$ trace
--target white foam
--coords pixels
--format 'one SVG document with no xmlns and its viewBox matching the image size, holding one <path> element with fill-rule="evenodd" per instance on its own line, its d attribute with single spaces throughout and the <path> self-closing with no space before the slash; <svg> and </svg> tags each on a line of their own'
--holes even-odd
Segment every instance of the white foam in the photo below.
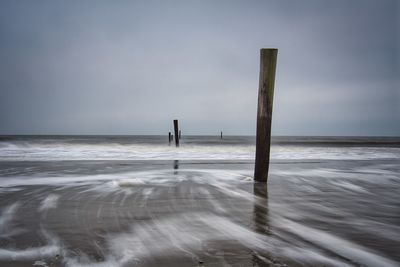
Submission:
<svg viewBox="0 0 400 267">
<path fill-rule="evenodd" d="M 40 261 L 35 261 L 33 265 L 34 266 L 48 267 L 49 266 L 46 262 L 39 260 Z"/>
<path fill-rule="evenodd" d="M 125 179 L 114 180 L 113 183 L 113 184 L 119 187 L 126 187 L 140 185 L 144 185 L 145 183 L 142 179 L 138 178 L 127 178 Z"/>
<path fill-rule="evenodd" d="M 13 229 L 11 229 L 10 222 L 13 220 L 20 205 L 19 201 L 14 203 L 4 208 L 0 216 L 0 237 L 8 237 L 13 235 L 17 232 L 20 232 Z"/>
<path fill-rule="evenodd" d="M 296 234 L 306 240 L 308 240 L 317 245 L 324 248 L 336 253 L 346 258 L 352 259 L 354 261 L 364 266 L 395 267 L 399 265 L 395 262 L 380 255 L 376 252 L 351 242 L 330 234 L 326 232 L 308 227 L 287 219 L 279 218 L 279 224 L 281 228 L 287 229 L 291 232 Z"/>
<path fill-rule="evenodd" d="M 60 143 L 29 143 L 8 144 L 3 142 L 3 144 L 0 148 L 0 161 L 42 161 L 65 160 L 173 160 L 254 160 L 255 154 L 255 146 L 246 144 L 230 146 L 217 144 L 209 145 L 195 145 L 181 144 L 178 150 L 175 146 L 151 144 L 126 144 L 124 145 L 112 143 L 86 144 Z M 332 159 L 340 159 L 344 160 L 349 159 L 382 159 L 389 158 L 400 159 L 400 148 L 396 147 L 362 147 L 350 146 L 346 147 L 336 146 L 315 146 L 273 145 L 271 149 L 271 159 L 311 160 Z"/>
<path fill-rule="evenodd" d="M 215 241 L 235 241 L 248 248 L 253 250 L 257 250 L 281 257 L 283 255 L 294 260 L 301 260 L 305 262 L 325 264 L 329 264 L 333 266 L 352 266 L 337 258 L 332 258 L 311 247 L 305 248 L 287 244 L 285 241 L 277 239 L 272 236 L 267 236 L 255 232 L 249 228 L 238 224 L 225 217 L 201 213 L 192 213 L 176 217 L 159 220 L 154 220 L 148 223 L 143 223 L 132 228 L 130 232 L 112 235 L 107 239 L 110 253 L 106 256 L 106 260 L 102 263 L 81 263 L 76 259 L 67 259 L 71 266 L 123 266 L 129 263 L 145 261 L 155 256 L 186 255 L 196 260 L 198 252 L 202 250 L 205 246 L 209 246 Z"/>
<path fill-rule="evenodd" d="M 14 248 L 0 248 L 0 259 L 3 260 L 15 261 L 16 260 L 30 260 L 41 259 L 55 256 L 60 253 L 61 249 L 58 238 L 52 235 L 42 228 L 41 230 L 42 236 L 47 240 L 47 245 L 42 246 L 38 247 L 31 247 L 24 249 L 19 250 Z"/>
<path fill-rule="evenodd" d="M 41 211 L 43 211 L 55 208 L 57 207 L 57 203 L 59 198 L 59 195 L 53 194 L 49 194 L 46 198 L 42 200 L 41 204 L 38 210 Z"/>
<path fill-rule="evenodd" d="M 59 246 L 53 245 L 47 245 L 45 246 L 29 248 L 23 250 L 7 249 L 1 249 L 0 247 L 0 259 L 5 260 L 31 260 L 39 258 L 43 258 L 55 256 L 60 250 Z"/>
</svg>

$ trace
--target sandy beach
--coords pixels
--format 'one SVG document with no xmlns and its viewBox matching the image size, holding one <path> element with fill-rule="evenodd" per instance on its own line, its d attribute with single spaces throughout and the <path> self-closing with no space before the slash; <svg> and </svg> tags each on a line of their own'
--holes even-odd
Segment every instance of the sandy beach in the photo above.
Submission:
<svg viewBox="0 0 400 267">
<path fill-rule="evenodd" d="M 47 178 L 33 169 L 46 164 L 35 162 L 11 163 L 1 162 L 3 184 L 0 201 L 2 205 L 1 222 L 1 242 L 0 259 L 2 266 L 98 266 L 320 266 L 395 266 L 399 260 L 398 254 L 399 200 L 392 186 L 399 186 L 395 162 L 376 162 L 374 166 L 361 162 L 347 162 L 352 168 L 356 164 L 360 171 L 355 173 L 342 163 L 339 173 L 336 162 L 293 162 L 289 163 L 277 162 L 272 165 L 272 177 L 268 189 L 262 184 L 256 184 L 251 180 L 252 162 L 184 162 L 176 161 L 142 162 L 94 162 L 60 162 L 48 164 L 45 171 Z M 379 183 L 368 181 L 367 176 L 377 176 L 372 170 L 386 171 L 386 177 L 381 177 Z M 22 180 L 10 179 L 3 173 L 8 169 L 21 170 L 13 174 Z M 75 171 L 71 173 L 70 165 L 75 166 Z"/>
<path fill-rule="evenodd" d="M 0 161 L 0 266 L 239 266 L 398 266 L 400 259 L 398 254 L 400 225 L 398 192 L 400 187 L 399 158 L 379 158 L 378 154 L 375 159 L 354 160 L 320 159 L 273 159 L 268 186 L 252 181 L 254 162 L 246 159 L 184 160 L 82 160 Z M 297 149 L 300 154 L 310 150 L 285 146 L 290 150 Z M 325 150 L 333 150 L 334 146 L 325 144 Z M 245 147 L 238 147 L 238 151 L 244 151 Z"/>
</svg>

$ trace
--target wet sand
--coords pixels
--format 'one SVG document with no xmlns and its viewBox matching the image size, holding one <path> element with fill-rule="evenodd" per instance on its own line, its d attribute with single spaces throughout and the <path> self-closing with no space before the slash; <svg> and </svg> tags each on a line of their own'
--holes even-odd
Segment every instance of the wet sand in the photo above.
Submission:
<svg viewBox="0 0 400 267">
<path fill-rule="evenodd" d="M 193 161 L 84 161 L 0 162 L 1 177 L 0 200 L 0 266 L 7 266 L 371 266 L 398 266 L 400 261 L 400 222 L 398 193 L 400 188 L 399 160 L 376 160 L 274 161 L 271 165 L 271 173 L 268 188 L 263 184 L 257 184 L 252 181 L 253 161 Z"/>
</svg>

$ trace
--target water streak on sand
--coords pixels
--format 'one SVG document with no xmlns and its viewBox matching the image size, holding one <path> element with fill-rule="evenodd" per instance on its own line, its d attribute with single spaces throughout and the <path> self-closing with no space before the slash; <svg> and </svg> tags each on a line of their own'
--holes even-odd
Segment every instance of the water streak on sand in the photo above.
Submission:
<svg viewBox="0 0 400 267">
<path fill-rule="evenodd" d="M 252 181 L 253 161 L 177 161 L 67 161 L 31 162 L 19 160 L 14 162 L 0 161 L 0 265 L 14 267 L 33 266 L 114 266 L 198 266 L 200 261 L 202 266 L 394 266 L 399 266 L 400 232 L 399 199 L 400 179 L 399 154 L 387 159 L 395 150 L 389 150 L 383 159 L 376 159 L 348 160 L 282 161 L 272 163 L 268 188 Z M 378 151 L 378 147 L 369 147 L 363 155 Z M 317 150 L 302 150 L 296 145 L 298 155 Z M 317 158 L 317 153 L 308 158 Z"/>
<path fill-rule="evenodd" d="M 181 145 L 178 150 L 173 146 L 168 146 L 163 137 L 149 139 L 144 137 L 131 137 L 108 139 L 84 137 L 73 139 L 65 137 L 19 138 L 0 138 L 0 161 L 43 161 L 66 160 L 186 160 L 254 160 L 255 148 L 253 137 L 227 137 L 223 139 L 215 139 L 211 137 L 204 139 L 197 137 L 187 137 L 181 141 Z M 362 139 L 365 142 L 347 143 L 343 146 L 326 146 L 330 143 L 317 142 L 310 146 L 310 142 L 300 142 L 296 139 L 289 139 L 284 142 L 276 142 L 272 145 L 271 158 L 278 160 L 307 160 L 336 159 L 340 160 L 351 159 L 361 160 L 374 159 L 400 158 L 400 139 L 388 139 L 381 138 L 369 143 Z M 377 146 L 376 142 L 386 144 L 389 140 L 391 145 Z M 337 140 L 328 138 L 324 141 L 337 142 Z M 347 140 L 339 140 L 342 142 Z"/>
</svg>

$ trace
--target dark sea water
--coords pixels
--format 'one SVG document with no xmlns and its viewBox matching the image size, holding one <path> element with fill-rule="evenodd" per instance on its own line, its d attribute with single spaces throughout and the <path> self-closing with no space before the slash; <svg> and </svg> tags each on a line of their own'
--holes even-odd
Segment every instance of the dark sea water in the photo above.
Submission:
<svg viewBox="0 0 400 267">
<path fill-rule="evenodd" d="M 168 144 L 167 136 L 0 136 L 0 266 L 244 266 L 400 266 L 400 138 L 314 137 L 278 137 L 273 139 L 268 186 L 253 182 L 255 137 L 227 136 L 222 140 L 216 136 L 182 136 L 180 148 Z"/>
</svg>

